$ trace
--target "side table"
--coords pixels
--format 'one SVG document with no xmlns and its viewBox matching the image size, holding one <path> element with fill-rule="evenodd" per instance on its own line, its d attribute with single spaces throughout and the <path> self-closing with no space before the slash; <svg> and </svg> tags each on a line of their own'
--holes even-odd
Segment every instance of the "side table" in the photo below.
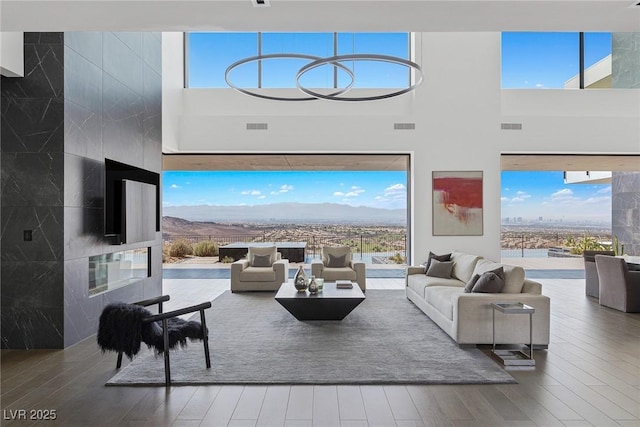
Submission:
<svg viewBox="0 0 640 427">
<path fill-rule="evenodd" d="M 491 302 L 492 309 L 493 344 L 491 353 L 506 366 L 535 366 L 535 361 L 533 357 L 533 320 L 532 318 L 535 308 L 522 303 L 504 302 Z M 496 310 L 506 314 L 529 314 L 529 332 L 530 338 L 528 354 L 520 350 L 496 350 L 495 316 Z"/>
</svg>

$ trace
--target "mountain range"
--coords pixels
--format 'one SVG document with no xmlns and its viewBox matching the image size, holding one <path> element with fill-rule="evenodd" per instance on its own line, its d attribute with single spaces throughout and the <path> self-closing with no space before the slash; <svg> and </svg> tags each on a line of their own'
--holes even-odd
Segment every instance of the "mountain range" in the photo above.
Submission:
<svg viewBox="0 0 640 427">
<path fill-rule="evenodd" d="M 183 206 L 163 206 L 163 215 L 181 218 L 191 221 L 214 222 L 235 222 L 263 223 L 332 224 L 400 225 L 405 225 L 407 220 L 406 209 L 386 209 L 366 207 L 356 207 L 348 205 L 332 203 L 274 203 L 276 204 L 223 206 L 211 205 Z"/>
</svg>

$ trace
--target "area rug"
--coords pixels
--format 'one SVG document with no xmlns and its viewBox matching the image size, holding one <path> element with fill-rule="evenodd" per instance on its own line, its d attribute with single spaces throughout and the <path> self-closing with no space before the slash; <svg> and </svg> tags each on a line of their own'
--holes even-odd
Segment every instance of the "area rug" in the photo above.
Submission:
<svg viewBox="0 0 640 427">
<path fill-rule="evenodd" d="M 505 370 L 476 348 L 461 349 L 432 321 L 407 299 L 403 290 L 372 290 L 366 291 L 366 300 L 342 321 L 298 321 L 275 300 L 273 293 L 232 293 L 228 290 L 212 302 L 213 306 L 206 311 L 212 361 L 211 369 L 205 368 L 202 342 L 189 342 L 188 347 L 170 352 L 172 381 L 173 385 L 214 384 L 427 384 L 488 384 L 517 382 Z M 163 359 L 146 350 L 108 381 L 106 385 L 164 385 Z"/>
</svg>

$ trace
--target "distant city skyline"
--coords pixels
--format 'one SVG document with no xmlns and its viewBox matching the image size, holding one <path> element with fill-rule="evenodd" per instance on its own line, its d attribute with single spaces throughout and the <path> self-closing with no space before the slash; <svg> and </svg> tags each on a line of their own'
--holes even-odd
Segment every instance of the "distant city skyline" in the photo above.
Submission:
<svg viewBox="0 0 640 427">
<path fill-rule="evenodd" d="M 502 171 L 501 176 L 501 218 L 516 218 L 521 217 L 523 221 L 538 221 L 541 216 L 543 222 L 561 221 L 565 222 L 583 222 L 587 221 L 611 223 L 611 184 L 564 184 L 563 171 Z"/>
</svg>

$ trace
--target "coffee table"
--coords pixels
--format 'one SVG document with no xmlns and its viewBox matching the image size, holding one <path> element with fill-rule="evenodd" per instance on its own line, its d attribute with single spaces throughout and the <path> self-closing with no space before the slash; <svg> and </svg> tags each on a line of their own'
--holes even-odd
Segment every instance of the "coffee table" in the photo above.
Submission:
<svg viewBox="0 0 640 427">
<path fill-rule="evenodd" d="M 353 288 L 349 289 L 337 289 L 335 282 L 324 282 L 324 286 L 323 291 L 312 295 L 308 291 L 298 292 L 292 282 L 287 282 L 282 284 L 274 298 L 298 320 L 342 320 L 356 307 L 365 300 L 365 296 L 358 285 L 354 284 Z"/>
</svg>

